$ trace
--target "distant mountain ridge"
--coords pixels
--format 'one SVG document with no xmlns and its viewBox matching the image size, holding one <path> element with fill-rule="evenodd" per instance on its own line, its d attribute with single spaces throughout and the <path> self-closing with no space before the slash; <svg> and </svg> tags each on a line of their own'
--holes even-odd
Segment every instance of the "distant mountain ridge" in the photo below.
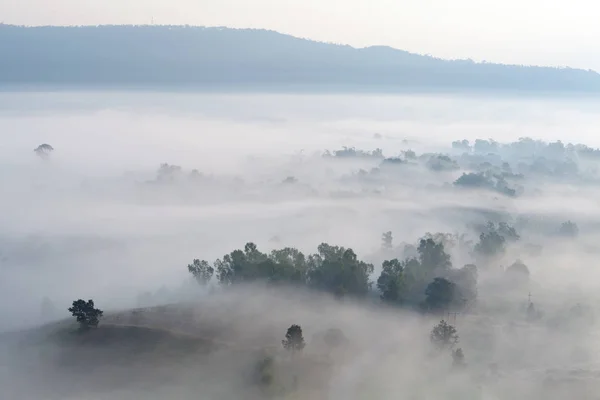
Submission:
<svg viewBox="0 0 600 400">
<path fill-rule="evenodd" d="M 506 90 L 600 92 L 600 73 L 580 69 L 522 66 L 472 62 L 468 60 L 444 60 L 382 46 L 362 48 L 312 41 L 265 30 L 172 26 L 24 27 L 0 24 L 0 85 L 85 85 L 207 87 L 235 88 L 249 86 L 271 88 L 291 86 L 308 86 L 317 88 L 362 89 L 378 91 L 412 90 Z"/>
</svg>

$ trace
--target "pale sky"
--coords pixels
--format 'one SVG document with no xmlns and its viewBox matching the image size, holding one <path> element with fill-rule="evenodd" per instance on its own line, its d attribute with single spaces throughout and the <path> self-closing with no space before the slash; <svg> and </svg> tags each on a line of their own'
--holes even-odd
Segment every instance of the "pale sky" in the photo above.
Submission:
<svg viewBox="0 0 600 400">
<path fill-rule="evenodd" d="M 38 25 L 145 24 L 154 20 L 154 24 L 185 24 L 194 25 L 263 28 L 317 40 L 348 44 L 359 47 L 371 45 L 386 45 L 414 52 L 448 58 L 465 58 L 510 63 L 568 66 L 600 70 L 600 3 L 590 0 L 363 0 L 0 0 L 0 21 L 11 24 Z"/>
</svg>

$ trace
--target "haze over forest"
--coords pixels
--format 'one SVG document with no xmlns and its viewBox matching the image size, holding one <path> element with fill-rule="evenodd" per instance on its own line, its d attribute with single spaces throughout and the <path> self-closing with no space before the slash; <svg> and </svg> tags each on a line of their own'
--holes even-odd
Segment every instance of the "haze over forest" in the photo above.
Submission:
<svg viewBox="0 0 600 400">
<path fill-rule="evenodd" d="M 0 331 L 0 384 L 5 398 L 40 399 L 257 399 L 392 399 L 402 395 L 420 399 L 564 399 L 567 393 L 579 399 L 594 399 L 599 385 L 597 258 L 600 218 L 596 202 L 600 183 L 600 143 L 594 133 L 599 119 L 596 102 L 532 98 L 492 98 L 476 96 L 281 95 L 144 92 L 11 92 L 0 93 L 0 178 L 5 191 L 0 200 Z"/>
<path fill-rule="evenodd" d="M 590 70 L 478 63 L 467 60 L 444 60 L 380 46 L 357 49 L 349 46 L 316 42 L 264 30 L 168 26 L 28 27 L 0 25 L 0 85 L 88 86 L 167 87 L 239 90 L 266 90 L 373 91 L 378 92 L 411 91 L 478 91 L 485 90 L 595 92 L 600 91 L 600 75 Z"/>
<path fill-rule="evenodd" d="M 477 63 L 467 60 L 444 60 L 380 46 L 361 48 L 306 40 L 266 30 L 167 26 L 28 27 L 0 24 L 0 277 L 0 398 L 31 400 L 322 400 L 505 400 L 597 400 L 600 389 L 600 298 L 599 283 L 600 197 L 600 74 L 590 70 Z"/>
</svg>

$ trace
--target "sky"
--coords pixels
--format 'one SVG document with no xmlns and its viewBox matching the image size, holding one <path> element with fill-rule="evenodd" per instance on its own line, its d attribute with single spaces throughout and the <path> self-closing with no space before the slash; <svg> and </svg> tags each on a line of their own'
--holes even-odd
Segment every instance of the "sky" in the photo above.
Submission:
<svg viewBox="0 0 600 400">
<path fill-rule="evenodd" d="M 11 24 L 37 25 L 142 24 L 181 24 L 249 28 L 263 28 L 321 41 L 349 44 L 358 47 L 373 45 L 386 45 L 418 53 L 447 58 L 471 58 L 477 61 L 483 61 L 537 65 L 567 66 L 600 70 L 600 56 L 596 44 L 600 39 L 600 26 L 597 22 L 600 5 L 591 0 L 452 0 L 234 0 L 1 0 L 0 5 L 0 21 Z"/>
</svg>

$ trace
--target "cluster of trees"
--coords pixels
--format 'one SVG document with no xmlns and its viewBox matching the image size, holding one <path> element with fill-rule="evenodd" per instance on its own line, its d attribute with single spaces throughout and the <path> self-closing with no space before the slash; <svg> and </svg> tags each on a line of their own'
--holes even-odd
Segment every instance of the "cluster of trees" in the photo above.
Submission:
<svg viewBox="0 0 600 400">
<path fill-rule="evenodd" d="M 474 248 L 474 252 L 478 257 L 491 258 L 501 256 L 506 252 L 506 243 L 513 243 L 519 240 L 520 236 L 514 227 L 505 222 L 500 222 L 497 224 L 489 221 L 480 234 L 479 239 Z"/>
<path fill-rule="evenodd" d="M 323 157 L 352 158 L 369 158 L 380 159 L 384 158 L 383 151 L 382 149 L 378 148 L 372 151 L 366 151 L 353 147 L 349 147 L 343 146 L 342 149 L 338 150 L 331 151 L 327 150 L 323 153 Z"/>
<path fill-rule="evenodd" d="M 487 189 L 510 197 L 514 197 L 518 195 L 520 191 L 519 188 L 513 188 L 506 180 L 504 176 L 488 170 L 484 172 L 467 173 L 463 173 L 460 177 L 455 180 L 454 184 L 456 187 L 476 189 Z"/>
<path fill-rule="evenodd" d="M 436 240 L 432 237 L 425 237 L 420 240 L 416 250 L 417 256 L 408 258 L 402 261 L 398 259 L 387 260 L 382 263 L 382 271 L 377 281 L 377 287 L 382 301 L 387 304 L 398 305 L 408 304 L 419 305 L 421 309 L 431 312 L 442 312 L 449 309 L 459 309 L 464 307 L 466 303 L 474 301 L 477 295 L 477 266 L 470 264 L 458 269 L 452 267 L 451 257 L 446 251 L 442 240 Z M 383 246 L 391 246 L 391 232 L 385 232 L 383 238 Z"/>
<path fill-rule="evenodd" d="M 317 253 L 306 256 L 296 248 L 286 248 L 274 250 L 270 253 L 260 252 L 254 243 L 247 243 L 243 249 L 235 250 L 212 263 L 197 259 L 188 265 L 187 269 L 200 284 L 206 284 L 216 275 L 217 280 L 223 287 L 242 283 L 257 282 L 302 286 L 321 291 L 327 292 L 339 297 L 347 296 L 364 297 L 372 290 L 370 278 L 375 269 L 372 264 L 359 260 L 353 250 L 324 243 L 318 246 Z M 390 305 L 413 305 L 430 312 L 437 312 L 464 307 L 465 303 L 476 300 L 477 267 L 471 264 L 459 269 L 452 268 L 451 257 L 445 250 L 443 243 L 429 237 L 421 239 L 416 250 L 417 256 L 402 261 L 397 258 L 383 261 L 381 273 L 376 281 L 376 287 L 383 302 Z M 391 246 L 391 231 L 384 234 L 384 245 Z"/>
<path fill-rule="evenodd" d="M 520 157 L 528 157 L 535 154 L 545 158 L 556 158 L 576 155 L 585 157 L 586 156 L 597 158 L 600 153 L 600 149 L 593 149 L 584 144 L 577 144 L 571 143 L 565 144 L 560 140 L 553 142 L 548 142 L 527 137 L 522 137 L 516 141 L 508 143 L 500 143 L 492 139 L 476 139 L 472 144 L 468 139 L 452 141 L 452 148 L 463 152 L 486 155 L 491 153 L 494 154 L 507 153 L 514 154 Z"/>
<path fill-rule="evenodd" d="M 216 274 L 217 281 L 223 286 L 262 281 L 275 284 L 302 285 L 311 288 L 330 292 L 340 296 L 346 295 L 363 296 L 367 294 L 371 286 L 369 279 L 374 270 L 373 265 L 359 260 L 353 250 L 324 243 L 318 246 L 317 253 L 306 256 L 296 248 L 286 248 L 275 250 L 268 254 L 260 251 L 254 243 L 247 243 L 243 249 L 235 250 L 212 263 L 205 261 L 195 260 L 188 266 L 188 270 L 199 283 L 207 283 Z"/>
<path fill-rule="evenodd" d="M 477 298 L 478 267 L 471 263 L 458 268 L 453 266 L 451 257 L 446 248 L 460 244 L 462 249 L 470 251 L 477 264 L 487 265 L 496 262 L 504 256 L 508 245 L 520 241 L 520 236 L 514 227 L 505 222 L 489 222 L 480 228 L 479 240 L 473 244 L 465 240 L 464 235 L 436 234 L 427 234 L 419 240 L 416 246 L 404 245 L 403 256 L 391 258 L 398 253 L 393 246 L 393 236 L 391 230 L 382 234 L 382 254 L 389 256 L 381 263 L 381 271 L 375 279 L 371 280 L 375 269 L 373 264 L 360 260 L 352 249 L 323 243 L 318 246 L 316 253 L 307 256 L 296 248 L 287 247 L 266 253 L 261 252 L 254 243 L 247 243 L 244 248 L 235 250 L 211 263 L 205 260 L 195 259 L 187 267 L 190 274 L 202 285 L 206 285 L 215 277 L 219 284 L 225 287 L 243 283 L 265 282 L 271 284 L 298 286 L 321 291 L 340 297 L 348 296 L 363 297 L 374 292 L 385 305 L 414 308 L 431 313 L 461 310 L 474 304 Z M 522 261 L 517 260 L 505 270 L 505 281 L 515 288 L 529 282 L 529 270 Z"/>
<path fill-rule="evenodd" d="M 593 157 L 600 152 L 583 145 L 564 144 L 560 142 L 548 143 L 527 138 L 523 138 L 516 142 L 504 144 L 491 140 L 476 139 L 472 145 L 468 140 L 453 141 L 451 154 L 435 153 L 424 153 L 418 156 L 413 150 L 407 150 L 396 156 L 387 157 L 378 149 L 373 152 L 347 148 L 326 155 L 337 158 L 375 158 L 381 160 L 379 165 L 368 171 L 360 169 L 356 175 L 362 178 L 378 179 L 383 172 L 394 173 L 394 166 L 419 165 L 435 172 L 464 171 L 453 182 L 454 187 L 486 190 L 510 197 L 520 196 L 525 190 L 522 181 L 527 177 L 558 179 L 571 179 L 579 178 L 585 181 L 598 181 L 598 171 L 595 167 L 587 168 L 584 175 L 580 175 L 580 161 Z"/>
</svg>

